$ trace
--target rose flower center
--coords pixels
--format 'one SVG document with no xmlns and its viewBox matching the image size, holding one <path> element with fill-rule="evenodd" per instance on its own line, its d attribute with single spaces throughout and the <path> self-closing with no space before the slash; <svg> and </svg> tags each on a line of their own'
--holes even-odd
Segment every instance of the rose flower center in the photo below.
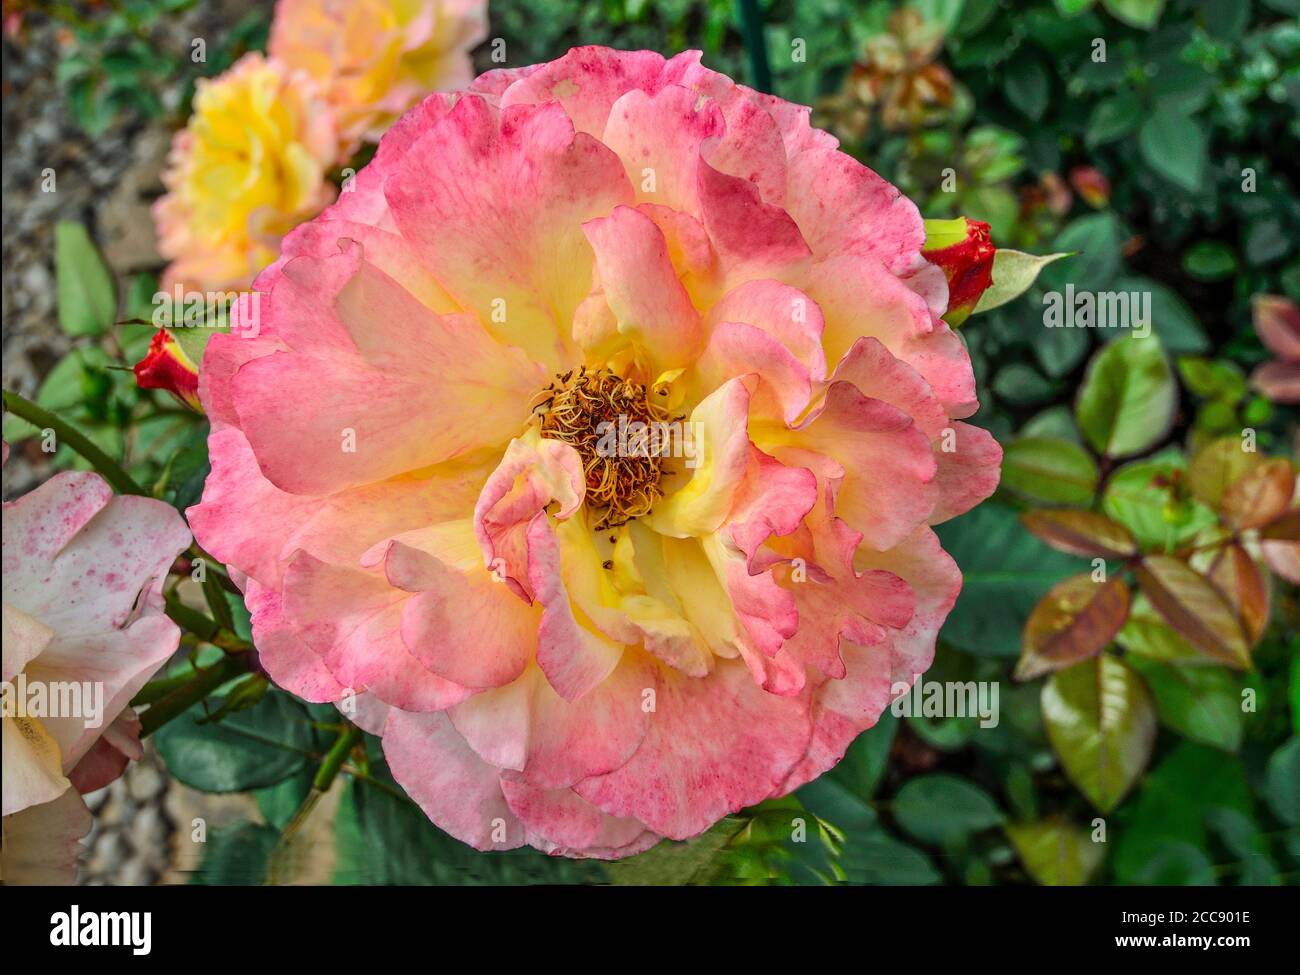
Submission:
<svg viewBox="0 0 1300 975">
<path fill-rule="evenodd" d="M 672 441 L 671 427 L 683 420 L 651 401 L 654 396 L 667 396 L 667 386 L 650 387 L 618 376 L 609 369 L 589 370 L 584 366 L 559 375 L 536 395 L 533 411 L 543 437 L 565 442 L 577 450 L 583 465 L 587 505 L 600 516 L 594 527 L 596 531 L 617 527 L 649 513 L 662 494 L 663 459 Z"/>
</svg>

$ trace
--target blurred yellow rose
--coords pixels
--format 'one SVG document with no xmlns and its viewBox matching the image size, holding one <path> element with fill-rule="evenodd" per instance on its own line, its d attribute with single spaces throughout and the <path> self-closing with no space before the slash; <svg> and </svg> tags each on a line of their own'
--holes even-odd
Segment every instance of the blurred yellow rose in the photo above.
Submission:
<svg viewBox="0 0 1300 975">
<path fill-rule="evenodd" d="M 187 290 L 232 290 L 248 288 L 257 272 L 277 258 L 281 237 L 299 223 L 317 214 L 335 195 L 334 187 L 325 179 L 326 170 L 335 162 L 337 135 L 332 113 L 311 79 L 259 54 L 248 54 L 220 77 L 199 82 L 188 127 L 176 135 L 163 180 L 168 192 L 154 204 L 153 212 L 161 254 L 172 261 L 164 274 L 162 287 L 169 292 L 177 283 Z"/>
<path fill-rule="evenodd" d="M 474 76 L 469 51 L 487 35 L 487 0 L 278 0 L 269 41 L 269 55 L 314 77 L 335 110 L 345 154 L 364 138 L 375 142 L 391 123 L 427 93 L 464 88 Z"/>
</svg>

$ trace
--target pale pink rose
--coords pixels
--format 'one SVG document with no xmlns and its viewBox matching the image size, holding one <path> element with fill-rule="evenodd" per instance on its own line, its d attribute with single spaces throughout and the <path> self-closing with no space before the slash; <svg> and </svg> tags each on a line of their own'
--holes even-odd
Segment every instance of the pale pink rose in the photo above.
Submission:
<svg viewBox="0 0 1300 975">
<path fill-rule="evenodd" d="M 78 794 L 101 788 L 120 775 L 128 760 L 140 758 L 139 723 L 128 702 L 178 647 L 179 629 L 163 612 L 162 583 L 173 560 L 190 543 L 190 534 L 179 514 L 164 502 L 142 497 L 116 497 L 98 474 L 66 472 L 3 507 L 3 808 L 4 850 L 1 866 L 5 882 L 72 880 L 77 840 L 90 825 Z"/>
<path fill-rule="evenodd" d="M 700 832 L 728 813 L 790 791 L 827 770 L 932 659 L 936 633 L 960 590 L 960 575 L 929 526 L 967 510 L 995 489 L 1001 450 L 985 431 L 959 421 L 978 406 L 965 346 L 944 322 L 945 276 L 919 254 L 926 233 L 914 204 L 808 124 L 808 110 L 747 89 L 700 65 L 698 52 L 672 58 L 583 47 L 550 64 L 486 74 L 461 96 L 432 95 L 398 122 L 340 202 L 287 237 L 280 260 L 260 276 L 261 330 L 214 337 L 200 371 L 213 470 L 190 522 L 205 549 L 243 573 L 260 660 L 277 682 L 313 702 L 335 702 L 382 741 L 392 773 L 439 827 L 482 850 L 530 845 L 559 854 L 615 858 Z M 615 415 L 684 417 L 702 456 L 609 456 L 580 431 Z"/>
<path fill-rule="evenodd" d="M 281 237 L 299 223 L 317 214 L 336 194 L 325 174 L 336 161 L 337 139 L 333 113 L 308 75 L 252 52 L 216 79 L 198 81 L 190 121 L 174 138 L 163 181 L 167 191 L 152 207 L 160 254 L 172 262 L 163 273 L 162 290 L 170 295 L 177 286 L 186 291 L 215 292 L 246 289 L 257 272 L 277 257 Z"/>
<path fill-rule="evenodd" d="M 463 89 L 473 78 L 470 52 L 487 34 L 487 0 L 277 0 L 269 42 L 269 56 L 312 76 L 336 112 L 345 156 L 363 139 L 376 141 L 394 120 L 430 92 Z"/>
</svg>

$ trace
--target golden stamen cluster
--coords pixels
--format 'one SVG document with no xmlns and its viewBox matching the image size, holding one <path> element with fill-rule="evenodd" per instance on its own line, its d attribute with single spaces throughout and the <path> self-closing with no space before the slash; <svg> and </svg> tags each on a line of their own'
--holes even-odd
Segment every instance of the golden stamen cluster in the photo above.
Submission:
<svg viewBox="0 0 1300 975">
<path fill-rule="evenodd" d="M 594 527 L 598 531 L 619 526 L 648 513 L 661 496 L 662 456 L 667 438 L 658 435 L 667 425 L 682 420 L 650 401 L 650 394 L 666 395 L 666 388 L 649 389 L 643 384 L 624 379 L 607 369 L 589 370 L 584 366 L 556 376 L 556 380 L 538 393 L 533 412 L 539 419 L 541 436 L 566 442 L 576 449 L 583 463 L 587 504 L 602 515 Z"/>
</svg>

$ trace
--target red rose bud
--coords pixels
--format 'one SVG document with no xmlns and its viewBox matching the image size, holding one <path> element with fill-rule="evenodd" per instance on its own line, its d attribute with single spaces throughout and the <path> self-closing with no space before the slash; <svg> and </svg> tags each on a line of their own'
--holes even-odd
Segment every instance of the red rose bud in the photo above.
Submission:
<svg viewBox="0 0 1300 975">
<path fill-rule="evenodd" d="M 143 389 L 162 389 L 168 391 L 181 403 L 199 412 L 203 412 L 198 395 L 198 369 L 173 335 L 166 329 L 159 329 L 152 340 L 147 355 L 133 367 L 138 386 Z"/>
<path fill-rule="evenodd" d="M 1094 167 L 1088 166 L 1076 166 L 1070 171 L 1069 178 L 1071 183 L 1079 194 L 1092 208 L 1099 209 L 1104 207 L 1109 203 L 1111 189 L 1109 181 L 1104 174 Z"/>
<path fill-rule="evenodd" d="M 949 286 L 949 304 L 944 319 L 950 326 L 957 327 L 971 314 L 984 291 L 992 284 L 992 269 L 996 249 L 992 241 L 988 223 L 960 217 L 950 220 L 925 220 L 926 239 L 921 253 L 926 259 L 943 270 Z"/>
</svg>

